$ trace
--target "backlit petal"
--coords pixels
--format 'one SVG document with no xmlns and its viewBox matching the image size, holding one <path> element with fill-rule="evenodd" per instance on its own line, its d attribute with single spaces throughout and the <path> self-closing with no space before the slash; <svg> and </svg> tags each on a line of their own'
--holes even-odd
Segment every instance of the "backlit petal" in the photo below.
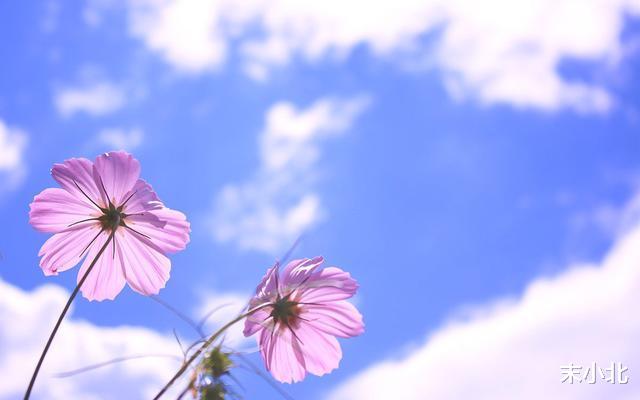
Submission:
<svg viewBox="0 0 640 400">
<path fill-rule="evenodd" d="M 346 301 L 337 301 L 324 304 L 303 306 L 303 312 L 301 316 L 308 324 L 321 331 L 338 337 L 347 338 L 359 335 L 364 332 L 364 326 L 362 316 L 352 304 Z"/>
<path fill-rule="evenodd" d="M 158 248 L 154 246 L 145 238 L 136 233 L 122 229 L 117 232 L 117 236 L 121 251 L 121 267 L 123 271 L 127 282 L 132 289 L 144 295 L 157 294 L 161 288 L 164 288 L 166 283 L 169 278 L 171 265 L 170 261 Z"/>
<path fill-rule="evenodd" d="M 86 253 L 82 253 L 85 249 L 100 230 L 100 226 L 80 227 L 56 234 L 49 238 L 40 249 L 39 256 L 41 256 L 40 265 L 46 275 L 57 275 L 59 271 L 64 271 L 78 264 Z"/>
<path fill-rule="evenodd" d="M 255 312 L 246 318 L 243 333 L 245 337 L 249 337 L 257 332 L 261 329 L 266 329 L 271 322 L 270 314 L 271 310 L 268 306 L 267 308 L 261 309 Z"/>
<path fill-rule="evenodd" d="M 275 328 L 276 332 L 272 333 L 270 329 L 263 329 L 260 336 L 260 343 L 261 353 L 265 362 L 266 367 L 275 379 L 284 383 L 292 383 L 302 381 L 306 374 L 303 355 L 299 343 L 293 341 L 297 340 L 288 329 Z"/>
<path fill-rule="evenodd" d="M 316 303 L 321 303 L 347 299 L 353 296 L 356 292 L 358 288 L 357 282 L 351 278 L 349 273 L 335 267 L 327 267 L 320 271 L 316 272 L 310 276 L 300 288 L 301 294 L 299 298 L 301 302 Z"/>
<path fill-rule="evenodd" d="M 48 188 L 36 196 L 30 206 L 30 224 L 36 229 L 43 232 L 50 232 L 54 233 L 63 231 L 69 228 L 73 224 L 86 219 L 98 217 L 101 213 L 95 206 L 89 204 L 85 198 L 78 198 L 63 189 L 57 188 Z M 96 221 L 89 221 L 81 224 L 95 224 Z"/>
<path fill-rule="evenodd" d="M 149 237 L 153 244 L 164 252 L 173 253 L 184 249 L 189 241 L 190 225 L 183 213 L 166 208 L 159 209 L 146 212 L 142 215 L 129 216 L 126 220 L 127 225 L 139 232 Z"/>
<path fill-rule="evenodd" d="M 101 301 L 106 299 L 113 300 L 121 291 L 125 284 L 124 275 L 120 266 L 120 254 L 119 249 L 120 243 L 118 241 L 109 244 L 105 251 L 101 255 L 82 286 L 81 291 L 84 297 L 90 300 L 94 300 Z M 78 283 L 83 276 L 103 245 L 108 240 L 109 234 L 103 231 L 91 246 L 79 272 L 77 277 Z"/>
<path fill-rule="evenodd" d="M 286 292 L 291 288 L 297 287 L 299 285 L 309 279 L 309 278 L 324 261 L 323 257 L 318 256 L 310 259 L 301 259 L 293 260 L 287 264 L 282 273 L 282 281 L 281 285 Z"/>
<path fill-rule="evenodd" d="M 160 209 L 164 207 L 162 203 L 150 185 L 142 179 L 138 179 L 132 189 L 125 195 L 124 202 L 126 202 L 122 210 L 125 214 L 132 215 L 143 213 L 151 210 Z M 124 204 L 117 204 L 117 206 L 121 206 Z"/>
<path fill-rule="evenodd" d="M 74 197 L 88 206 L 97 209 L 97 207 L 92 203 L 96 203 L 100 207 L 104 207 L 107 205 L 104 200 L 94 178 L 92 161 L 82 158 L 73 158 L 63 162 L 62 164 L 55 164 L 51 171 L 52 176 L 60 185 L 60 186 Z"/>
<path fill-rule="evenodd" d="M 115 151 L 98 156 L 95 161 L 95 171 L 94 176 L 96 183 L 102 191 L 106 190 L 106 193 L 113 204 L 117 206 L 124 202 L 125 196 L 129 193 L 136 183 L 140 174 L 140 163 L 130 154 L 123 151 Z M 104 184 L 104 189 L 101 185 Z"/>
<path fill-rule="evenodd" d="M 337 368 L 342 357 L 342 353 L 341 348 L 336 338 L 331 335 L 316 329 L 311 325 L 302 323 L 299 328 L 295 330 L 296 335 L 301 343 L 301 346 L 307 371 L 317 376 L 321 376 Z"/>
<path fill-rule="evenodd" d="M 275 300 L 278 292 L 279 280 L 279 265 L 277 262 L 275 265 L 268 269 L 261 281 L 258 285 L 256 289 L 256 296 L 252 299 L 251 304 L 252 307 L 256 306 L 261 303 L 269 301 Z"/>
</svg>

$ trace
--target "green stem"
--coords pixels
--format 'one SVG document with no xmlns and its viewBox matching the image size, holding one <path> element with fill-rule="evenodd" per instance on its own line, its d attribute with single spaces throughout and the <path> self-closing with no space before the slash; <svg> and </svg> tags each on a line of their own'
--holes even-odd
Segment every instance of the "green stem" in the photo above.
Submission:
<svg viewBox="0 0 640 400">
<path fill-rule="evenodd" d="M 187 369 L 202 353 L 208 347 L 227 329 L 236 323 L 251 315 L 257 311 L 272 304 L 266 303 L 251 309 L 245 313 L 238 316 L 223 326 L 210 336 L 208 340 L 186 361 L 171 379 L 158 393 L 153 399 L 156 400 L 160 398 Z"/>
<path fill-rule="evenodd" d="M 34 385 L 40 369 L 53 340 L 71 304 L 75 298 L 81 287 L 97 262 L 99 258 L 103 253 L 113 238 L 115 230 L 109 235 L 107 240 L 98 252 L 85 273 L 74 289 L 56 323 L 55 326 L 50 335 L 34 371 L 24 397 L 25 400 L 29 399 Z"/>
</svg>

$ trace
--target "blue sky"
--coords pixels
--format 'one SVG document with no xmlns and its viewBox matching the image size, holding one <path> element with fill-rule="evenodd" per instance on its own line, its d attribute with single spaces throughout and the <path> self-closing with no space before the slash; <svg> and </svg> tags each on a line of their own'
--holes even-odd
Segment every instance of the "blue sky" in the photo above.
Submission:
<svg viewBox="0 0 640 400">
<path fill-rule="evenodd" d="M 76 270 L 45 279 L 38 265 L 38 250 L 46 238 L 28 225 L 28 206 L 35 194 L 55 184 L 49 174 L 52 164 L 73 157 L 93 158 L 102 152 L 124 148 L 141 160 L 143 178 L 152 184 L 167 206 L 183 211 L 192 223 L 192 240 L 186 250 L 172 257 L 172 277 L 160 297 L 195 318 L 209 305 L 247 298 L 267 268 L 301 233 L 305 235 L 294 257 L 325 256 L 329 263 L 349 270 L 362 286 L 356 300 L 368 328 L 362 337 L 342 341 L 344 356 L 340 369 L 327 376 L 284 387 L 294 398 L 319 399 L 338 393 L 346 398 L 375 398 L 364 391 L 370 371 L 385 360 L 395 360 L 405 379 L 397 382 L 411 399 L 439 391 L 437 382 L 416 382 L 422 368 L 410 363 L 413 356 L 439 345 L 428 338 L 446 336 L 450 320 L 470 329 L 501 313 L 495 302 L 504 298 L 515 313 L 540 278 L 563 294 L 562 282 L 583 263 L 592 263 L 603 275 L 612 268 L 602 258 L 613 253 L 640 261 L 622 244 L 635 230 L 640 176 L 639 41 L 637 2 L 613 1 L 584 5 L 562 2 L 518 8 L 491 2 L 475 12 L 472 3 L 400 2 L 399 11 L 375 5 L 363 16 L 358 0 L 345 5 L 248 2 L 244 7 L 227 2 L 130 2 L 123 5 L 102 1 L 73 8 L 59 1 L 1 4 L 0 51 L 0 184 L 0 283 L 25 303 L 0 302 L 0 372 L 14 366 L 17 383 L 29 371 L 51 324 L 36 307 L 47 303 L 42 285 L 74 286 Z M 77 299 L 71 322 L 81 332 L 83 320 L 115 356 L 138 350 L 122 333 L 106 337 L 107 328 L 137 326 L 139 335 L 180 354 L 170 335 L 174 327 L 186 340 L 194 337 L 188 326 L 153 301 L 126 289 L 115 301 L 98 303 Z M 47 378 L 55 387 L 41 396 L 100 393 L 112 399 L 122 390 L 141 399 L 148 395 L 135 379 L 162 382 L 160 363 L 150 373 L 143 361 L 130 361 L 129 377 L 111 368 L 65 380 Z M 238 370 L 246 398 L 279 399 L 278 393 L 253 374 Z M 102 361 L 110 352 L 88 353 L 51 363 L 52 373 Z M 632 363 L 640 348 L 629 343 L 621 350 L 597 353 L 598 361 Z M 486 393 L 487 398 L 537 398 L 514 376 L 513 392 L 501 396 L 469 383 L 469 393 Z M 569 395 L 638 394 L 632 385 L 590 390 L 582 385 Z M 600 331 L 597 342 L 632 338 L 640 329 L 623 325 L 618 339 Z M 23 385 L 0 384 L 0 398 L 19 398 Z M 596 313 L 591 323 L 574 328 L 567 341 L 602 323 Z M 560 377 L 560 365 L 534 364 L 547 367 L 554 384 Z M 596 359 L 587 345 L 570 353 Z M 25 344 L 15 338 L 28 331 L 31 339 Z M 105 380 L 123 381 L 117 390 Z M 83 337 L 83 346 L 93 346 L 91 337 Z M 512 357 L 528 365 L 526 355 Z M 525 341 L 510 330 L 514 342 Z M 481 347 L 482 336 L 469 344 Z M 538 29 L 542 17 L 549 29 Z M 258 354 L 249 358 L 261 366 Z"/>
</svg>

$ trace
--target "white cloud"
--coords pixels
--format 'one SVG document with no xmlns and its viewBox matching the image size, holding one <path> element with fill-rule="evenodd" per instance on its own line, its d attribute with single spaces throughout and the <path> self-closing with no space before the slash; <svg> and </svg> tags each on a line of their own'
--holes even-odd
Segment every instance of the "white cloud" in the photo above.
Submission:
<svg viewBox="0 0 640 400">
<path fill-rule="evenodd" d="M 606 88 L 594 82 L 567 80 L 558 71 L 559 62 L 567 58 L 616 64 L 623 56 L 621 35 L 627 15 L 640 15 L 640 3 L 636 0 L 597 0 L 587 1 L 565 0 L 492 0 L 480 2 L 468 0 L 404 0 L 388 1 L 344 0 L 313 1 L 309 0 L 189 1 L 140 0 L 131 2 L 130 28 L 133 35 L 142 39 L 149 48 L 160 53 L 169 62 L 187 73 L 220 68 L 232 50 L 237 51 L 249 75 L 260 80 L 267 79 L 270 68 L 288 65 L 296 56 L 313 63 L 328 58 L 340 60 L 352 53 L 357 46 L 366 46 L 374 55 L 391 60 L 424 60 L 441 71 L 447 88 L 453 97 L 470 97 L 487 104 L 506 103 L 516 106 L 552 110 L 568 107 L 581 112 L 604 112 L 611 108 L 613 101 Z M 430 34 L 434 40 L 424 40 Z"/>
<path fill-rule="evenodd" d="M 572 215 L 569 221 L 572 228 L 577 231 L 591 231 L 596 228 L 608 236 L 619 236 L 634 228 L 640 219 L 640 175 L 634 173 L 616 172 L 616 179 L 617 183 L 623 183 L 626 189 L 630 189 L 635 193 L 622 206 L 618 204 L 613 204 L 608 202 L 600 204 L 590 210 L 578 212 Z"/>
<path fill-rule="evenodd" d="M 327 397 L 333 400 L 350 399 L 377 399 L 400 398 L 408 400 L 429 398 L 450 400 L 459 399 L 529 399 L 596 400 L 608 398 L 635 399 L 640 397 L 640 387 L 636 382 L 640 368 L 640 318 L 632 309 L 640 300 L 640 229 L 636 221 L 635 227 L 619 239 L 600 265 L 574 265 L 556 277 L 536 280 L 529 285 L 519 299 L 507 300 L 476 308 L 469 317 L 456 319 L 437 330 L 407 354 L 376 363 L 347 381 Z M 611 362 L 620 362 L 628 368 L 629 383 L 613 385 L 598 378 L 597 384 L 579 383 L 562 383 L 561 366 L 572 364 L 583 366 L 581 373 L 585 374 L 594 361 L 598 367 L 608 368 Z"/>
<path fill-rule="evenodd" d="M 166 60 L 180 68 L 189 72 L 198 72 L 218 66 L 225 59 L 226 45 L 223 33 L 219 31 L 218 23 L 219 15 L 219 5 L 214 1 L 187 1 L 170 2 L 162 1 L 143 1 L 133 2 L 134 11 L 131 16 L 132 20 L 131 27 L 132 34 L 143 39 L 148 47 L 161 53 Z"/>
<path fill-rule="evenodd" d="M 214 332 L 222 326 L 245 311 L 250 296 L 237 293 L 208 293 L 203 299 L 198 307 L 195 311 L 195 315 L 206 317 L 205 332 L 210 333 Z M 244 327 L 243 323 L 238 323 L 228 329 L 224 335 L 224 346 L 239 351 L 246 351 L 248 347 L 255 347 L 255 338 L 246 338 L 242 332 Z"/>
<path fill-rule="evenodd" d="M 54 99 L 57 110 L 64 117 L 69 117 L 77 113 L 86 113 L 90 115 L 97 116 L 105 115 L 115 111 L 124 106 L 126 100 L 125 91 L 120 87 L 112 83 L 105 81 L 97 81 L 73 87 L 66 87 L 62 88 L 57 91 Z"/>
<path fill-rule="evenodd" d="M 111 150 L 123 150 L 132 151 L 141 145 L 144 139 L 144 134 L 142 130 L 138 128 L 125 129 L 117 128 L 108 128 L 98 132 L 97 141 L 100 146 L 109 148 Z"/>
<path fill-rule="evenodd" d="M 81 399 L 118 398 L 143 399 L 151 397 L 168 379 L 179 366 L 181 353 L 175 339 L 145 328 L 129 326 L 101 327 L 68 316 L 56 337 L 37 380 L 33 398 Z M 15 399 L 23 394 L 46 339 L 69 294 L 62 288 L 48 283 L 31 292 L 24 291 L 0 280 L 0 331 L 0 376 L 0 399 Z M 57 378 L 55 374 L 84 367 L 119 357 L 145 354 L 176 355 L 177 359 L 166 357 L 145 358 L 115 364 L 66 378 Z"/>
<path fill-rule="evenodd" d="M 19 129 L 7 125 L 0 119 L 0 178 L 4 182 L 0 186 L 0 192 L 12 189 L 21 183 L 26 173 L 26 166 L 24 160 L 24 154 L 28 141 L 28 137 L 26 133 Z"/>
<path fill-rule="evenodd" d="M 571 107 L 582 112 L 601 112 L 609 109 L 612 101 L 605 89 L 594 84 L 568 81 L 557 72 L 559 62 L 566 58 L 615 62 L 621 46 L 619 39 L 626 13 L 631 10 L 627 1 L 612 1 L 608 0 L 585 2 L 568 0 L 564 1 L 516 1 L 494 0 L 487 3 L 456 1 L 449 7 L 446 27 L 439 43 L 436 57 L 446 76 L 450 89 L 465 95 L 478 95 L 481 100 L 488 103 L 508 102 L 517 106 L 533 106 L 544 109 L 557 109 L 563 107 Z"/>
<path fill-rule="evenodd" d="M 104 327 L 72 317 L 72 309 L 60 328 L 36 382 L 33 398 L 70 399 L 147 399 L 153 397 L 179 367 L 182 359 L 181 350 L 173 335 L 160 333 L 148 328 L 129 326 Z M 43 346 L 70 293 L 57 285 L 49 284 L 43 285 L 32 291 L 25 291 L 0 279 L 0 350 L 0 399 L 15 399 L 23 395 Z M 215 306 L 232 303 L 229 307 L 222 308 L 209 319 L 206 331 L 211 331 L 229 320 L 247 300 L 232 292 L 206 296 L 196 311 L 199 317 Z M 156 355 L 152 357 L 143 357 L 98 368 L 69 377 L 61 378 L 56 375 L 94 365 L 120 357 L 141 356 Z M 225 342 L 226 346 L 237 346 L 247 344 L 241 340 L 241 323 L 234 330 L 230 331 Z M 166 397 L 173 398 L 184 386 L 185 382 L 179 382 Z M 190 331 L 188 337 L 196 337 L 195 333 Z"/>
<path fill-rule="evenodd" d="M 322 215 L 320 196 L 313 191 L 314 172 L 321 153 L 321 142 L 327 137 L 345 132 L 349 129 L 354 120 L 368 105 L 369 99 L 365 97 L 358 97 L 345 100 L 327 98 L 319 100 L 306 109 L 300 110 L 288 102 L 277 103 L 268 110 L 266 117 L 266 126 L 259 139 L 261 165 L 250 180 L 241 184 L 231 184 L 224 187 L 217 197 L 213 219 L 214 237 L 221 242 L 235 242 L 240 248 L 258 250 L 273 253 L 284 250 L 301 234 L 320 220 Z"/>
</svg>

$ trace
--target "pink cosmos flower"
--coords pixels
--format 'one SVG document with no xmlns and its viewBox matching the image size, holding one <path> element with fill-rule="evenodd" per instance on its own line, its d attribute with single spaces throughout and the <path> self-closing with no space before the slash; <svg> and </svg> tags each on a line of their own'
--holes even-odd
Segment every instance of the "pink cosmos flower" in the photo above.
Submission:
<svg viewBox="0 0 640 400">
<path fill-rule="evenodd" d="M 354 295 L 358 287 L 356 281 L 346 272 L 336 267 L 318 268 L 324 261 L 321 256 L 310 259 L 291 260 L 280 277 L 278 264 L 268 270 L 250 303 L 250 309 L 267 303 L 269 305 L 251 314 L 245 321 L 244 336 L 250 336 L 257 333 L 260 350 L 267 368 L 277 381 L 289 383 L 301 381 L 307 372 L 320 376 L 337 368 L 342 357 L 342 351 L 336 337 L 349 338 L 363 333 L 364 327 L 361 315 L 355 307 L 345 300 Z"/>
<path fill-rule="evenodd" d="M 113 299 L 123 288 L 126 281 L 133 290 L 145 295 L 156 294 L 168 281 L 171 264 L 166 255 L 184 249 L 189 240 L 190 225 L 183 213 L 165 207 L 149 184 L 139 178 L 141 164 L 127 152 L 117 151 L 98 156 L 94 163 L 84 158 L 70 159 L 61 164 L 54 164 L 51 174 L 62 188 L 48 188 L 36 196 L 30 206 L 30 222 L 38 231 L 54 233 L 44 244 L 40 251 L 40 266 L 46 275 L 54 275 L 71 268 L 84 259 L 78 275 L 79 281 L 100 249 L 113 233 L 113 239 L 106 251 L 102 254 L 81 288 L 84 297 L 91 300 Z"/>
</svg>

